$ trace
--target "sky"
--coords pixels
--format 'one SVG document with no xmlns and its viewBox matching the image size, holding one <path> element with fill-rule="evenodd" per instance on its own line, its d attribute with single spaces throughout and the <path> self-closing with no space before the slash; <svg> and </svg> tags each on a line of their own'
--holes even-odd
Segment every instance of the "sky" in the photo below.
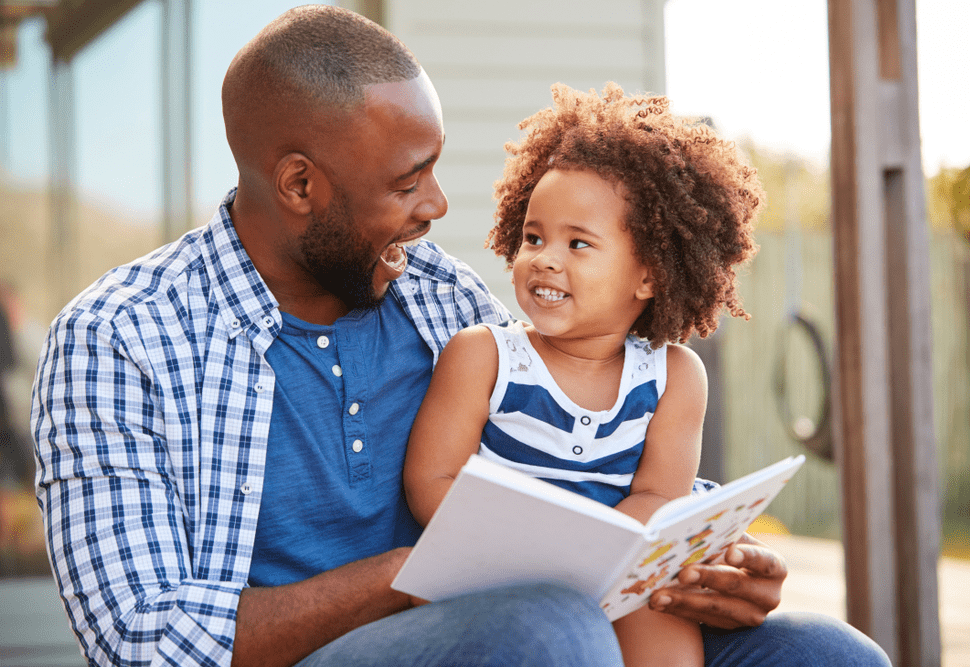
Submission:
<svg viewBox="0 0 970 667">
<path fill-rule="evenodd" d="M 674 112 L 691 115 L 711 115 L 720 132 L 732 138 L 750 137 L 757 145 L 785 154 L 792 153 L 823 165 L 828 159 L 830 139 L 827 3 L 823 0 L 668 0 L 666 7 L 666 50 L 667 90 Z M 970 167 L 970 44 L 965 35 L 970 22 L 970 0 L 916 0 L 919 105 L 924 171 L 935 174 L 941 166 Z"/>
<path fill-rule="evenodd" d="M 731 139 L 748 138 L 764 150 L 801 157 L 825 166 L 830 139 L 826 0 L 667 0 L 666 15 L 667 90 L 675 113 L 710 116 L 721 133 Z M 159 3 L 150 0 L 141 4 L 75 60 L 79 186 L 85 198 L 123 203 L 133 217 L 155 218 L 160 207 L 159 100 Z M 970 23 L 970 0 L 916 0 L 921 130 L 925 171 L 932 174 L 941 166 L 962 167 L 970 166 L 970 43 L 963 34 Z M 220 81 L 233 55 L 259 29 L 297 1 L 287 0 L 258 0 L 239 12 L 237 0 L 200 0 L 192 4 L 194 14 L 192 95 L 194 183 L 196 200 L 208 210 L 226 191 L 226 174 L 235 172 L 223 132 L 219 95 Z M 0 75 L 0 163 L 17 180 L 42 187 L 47 177 L 47 64 L 42 21 L 32 21 L 21 27 L 19 67 Z M 125 165 L 124 177 L 119 178 L 117 164 Z"/>
</svg>

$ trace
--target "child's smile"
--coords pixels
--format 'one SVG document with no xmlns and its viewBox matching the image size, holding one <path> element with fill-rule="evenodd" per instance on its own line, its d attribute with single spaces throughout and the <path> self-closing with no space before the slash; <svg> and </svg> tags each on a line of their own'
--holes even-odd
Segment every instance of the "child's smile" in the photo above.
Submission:
<svg viewBox="0 0 970 667">
<path fill-rule="evenodd" d="M 570 295 L 555 289 L 544 287 L 536 287 L 531 291 L 540 299 L 551 302 L 560 302 Z"/>
</svg>

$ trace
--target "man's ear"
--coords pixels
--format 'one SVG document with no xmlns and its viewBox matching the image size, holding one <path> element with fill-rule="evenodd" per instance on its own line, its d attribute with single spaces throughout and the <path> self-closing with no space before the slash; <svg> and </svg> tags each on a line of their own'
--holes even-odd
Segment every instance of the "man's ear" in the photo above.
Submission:
<svg viewBox="0 0 970 667">
<path fill-rule="evenodd" d="M 307 215 L 315 209 L 326 208 L 329 204 L 331 193 L 331 185 L 325 174 L 304 154 L 292 151 L 280 159 L 274 170 L 273 181 L 277 197 L 283 205 L 294 213 L 300 215 Z"/>
<path fill-rule="evenodd" d="M 640 283 L 636 291 L 636 297 L 641 300 L 647 301 L 654 296 L 654 282 L 652 268 L 644 267 Z"/>
</svg>

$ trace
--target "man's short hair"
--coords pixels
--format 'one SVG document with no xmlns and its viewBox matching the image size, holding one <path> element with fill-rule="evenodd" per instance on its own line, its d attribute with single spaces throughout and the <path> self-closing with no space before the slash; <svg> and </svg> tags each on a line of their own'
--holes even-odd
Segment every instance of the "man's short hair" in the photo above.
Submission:
<svg viewBox="0 0 970 667">
<path fill-rule="evenodd" d="M 347 9 L 326 5 L 308 5 L 289 10 L 266 27 L 258 38 L 259 46 L 253 52 L 265 74 L 288 83 L 318 101 L 349 111 L 364 102 L 364 87 L 372 84 L 411 80 L 420 74 L 421 66 L 407 47 L 391 33 L 377 24 Z"/>
</svg>

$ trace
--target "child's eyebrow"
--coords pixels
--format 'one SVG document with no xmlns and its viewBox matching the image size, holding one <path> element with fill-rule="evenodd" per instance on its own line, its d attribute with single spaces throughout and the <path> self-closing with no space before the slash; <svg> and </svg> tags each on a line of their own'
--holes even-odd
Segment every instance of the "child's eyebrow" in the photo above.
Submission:
<svg viewBox="0 0 970 667">
<path fill-rule="evenodd" d="M 566 229 L 572 232 L 599 239 L 602 239 L 603 237 L 595 232 L 586 227 L 576 224 L 566 225 Z"/>
</svg>

